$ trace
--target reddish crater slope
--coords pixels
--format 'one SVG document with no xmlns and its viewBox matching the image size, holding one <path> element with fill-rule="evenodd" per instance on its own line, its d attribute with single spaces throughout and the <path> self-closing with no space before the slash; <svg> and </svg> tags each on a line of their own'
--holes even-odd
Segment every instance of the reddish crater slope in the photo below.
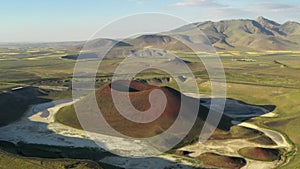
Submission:
<svg viewBox="0 0 300 169">
<path fill-rule="evenodd" d="M 178 116 L 181 106 L 181 97 L 187 97 L 182 95 L 177 91 L 168 87 L 161 87 L 149 85 L 134 81 L 115 81 L 113 85 L 109 84 L 104 86 L 97 91 L 96 92 L 96 96 L 97 102 L 102 114 L 107 122 L 116 130 L 121 133 L 133 137 L 151 137 L 163 132 L 169 128 L 174 122 Z M 129 97 L 132 104 L 136 109 L 140 111 L 145 118 L 155 119 L 148 123 L 135 122 L 125 118 L 117 109 L 113 103 L 112 95 L 111 90 L 115 91 L 118 96 L 126 95 L 129 86 Z M 157 89 L 161 90 L 166 97 L 166 106 L 162 113 L 156 119 L 153 116 L 156 116 L 157 112 L 155 112 L 157 108 L 150 109 L 151 106 L 149 100 L 149 96 L 152 91 Z M 185 103 L 182 108 L 183 112 L 183 118 L 186 114 L 186 118 L 191 112 L 187 102 L 186 106 Z M 157 104 L 153 104 L 154 107 L 158 106 L 161 98 L 155 98 Z M 127 107 L 124 105 L 124 109 Z M 153 111 L 146 111 L 151 110 Z"/>
</svg>

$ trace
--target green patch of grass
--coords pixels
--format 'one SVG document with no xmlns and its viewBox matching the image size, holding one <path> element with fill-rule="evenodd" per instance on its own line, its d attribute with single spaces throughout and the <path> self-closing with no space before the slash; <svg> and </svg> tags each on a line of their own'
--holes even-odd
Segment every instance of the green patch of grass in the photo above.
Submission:
<svg viewBox="0 0 300 169">
<path fill-rule="evenodd" d="M 9 153 L 2 151 L 0 151 L 0 168 L 15 168 L 30 169 L 34 168 L 35 169 L 45 169 L 49 168 L 62 169 L 68 168 L 81 169 L 101 169 L 101 167 L 96 163 L 91 161 L 83 160 L 62 159 L 50 159 L 34 158 L 24 157 Z"/>
<path fill-rule="evenodd" d="M 76 114 L 75 110 L 74 105 L 68 105 L 70 106 L 66 106 L 60 109 L 57 113 L 55 119 L 59 122 L 68 126 L 70 126 L 78 129 L 82 129 L 82 128 Z"/>
</svg>

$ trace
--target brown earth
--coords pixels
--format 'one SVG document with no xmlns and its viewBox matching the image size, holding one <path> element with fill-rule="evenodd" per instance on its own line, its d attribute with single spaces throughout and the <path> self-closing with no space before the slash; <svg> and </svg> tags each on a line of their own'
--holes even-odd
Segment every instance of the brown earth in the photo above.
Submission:
<svg viewBox="0 0 300 169">
<path fill-rule="evenodd" d="M 239 169 L 246 165 L 246 160 L 242 158 L 238 157 L 223 156 L 215 153 L 204 153 L 197 157 L 197 159 L 201 160 L 204 165 L 207 166 L 218 167 L 226 169 Z"/>
<path fill-rule="evenodd" d="M 264 161 L 272 161 L 279 160 L 281 155 L 280 155 L 281 153 L 279 149 L 259 148 L 261 147 L 247 147 L 242 149 L 238 152 L 243 156 L 252 159 Z"/>
</svg>

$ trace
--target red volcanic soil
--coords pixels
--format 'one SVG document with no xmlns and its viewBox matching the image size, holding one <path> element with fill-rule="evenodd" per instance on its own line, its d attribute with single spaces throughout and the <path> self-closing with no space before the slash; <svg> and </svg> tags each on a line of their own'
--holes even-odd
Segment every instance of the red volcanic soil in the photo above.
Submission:
<svg viewBox="0 0 300 169">
<path fill-rule="evenodd" d="M 240 150 L 239 153 L 243 156 L 252 159 L 264 161 L 272 161 L 279 160 L 280 158 L 280 150 L 276 149 L 272 149 L 256 147 L 248 147 Z"/>
<path fill-rule="evenodd" d="M 197 157 L 197 159 L 198 159 L 202 161 L 202 162 L 205 166 L 216 167 L 220 167 L 226 169 L 237 169 L 241 168 L 246 165 L 246 160 L 242 158 L 236 157 L 222 156 L 218 154 L 212 153 L 204 153 Z"/>
<path fill-rule="evenodd" d="M 199 140 L 199 135 L 202 129 L 208 110 L 204 107 L 200 107 L 200 100 L 188 97 L 173 89 L 168 87 L 160 87 L 141 83 L 134 81 L 116 81 L 112 84 L 105 85 L 95 92 L 96 99 L 90 95 L 81 99 L 73 105 L 60 109 L 56 116 L 57 121 L 70 126 L 88 131 L 115 136 L 121 136 L 113 132 L 111 128 L 124 135 L 136 138 L 148 138 L 163 133 L 171 127 L 174 127 L 175 120 L 180 119 L 179 125 L 171 132 L 167 133 L 169 139 L 185 137 L 176 147 L 180 147 L 194 142 Z M 113 102 L 112 91 L 116 92 L 118 96 L 128 94 L 130 98 L 124 98 L 128 101 L 130 99 L 131 103 L 136 109 L 140 111 L 141 117 L 153 119 L 151 121 L 141 122 L 134 121 L 126 118 L 118 111 Z M 163 95 L 164 93 L 164 102 L 160 100 L 161 95 L 159 96 L 154 96 L 155 103 L 153 101 L 150 109 L 149 95 L 154 90 L 160 90 Z M 162 105 L 165 105 L 159 114 L 156 108 Z M 167 143 L 174 140 L 158 140 Z M 122 105 L 123 110 L 127 110 L 126 105 Z M 120 104 L 124 103 L 121 99 Z M 129 93 L 127 90 L 129 86 Z M 183 102 L 181 106 L 181 101 Z"/>
<path fill-rule="evenodd" d="M 128 136 L 138 138 L 149 137 L 154 136 L 165 131 L 171 126 L 178 116 L 180 110 L 181 102 L 181 98 L 186 96 L 181 96 L 180 92 L 177 91 L 168 87 L 161 87 L 149 85 L 134 81 L 115 81 L 113 85 L 111 84 L 106 85 L 101 88 L 96 92 L 96 96 L 97 102 L 103 116 L 110 126 L 119 132 Z M 128 85 L 129 87 L 129 97 L 132 104 L 136 109 L 143 113 L 150 108 L 149 95 L 153 90 L 157 89 L 163 92 L 167 99 L 166 106 L 165 108 L 158 118 L 148 123 L 141 123 L 135 122 L 125 118 L 122 114 L 120 114 L 113 103 L 112 95 L 111 91 L 114 90 L 117 95 L 125 95 L 127 92 Z M 146 112 L 148 114 L 142 114 L 146 118 L 151 118 L 158 112 L 155 112 L 156 109 L 150 109 L 154 111 L 150 111 Z M 189 113 L 189 107 L 184 105 L 183 109 L 185 113 Z M 158 99 L 158 103 L 160 98 L 154 98 Z M 157 106 L 156 104 L 151 106 Z"/>
</svg>

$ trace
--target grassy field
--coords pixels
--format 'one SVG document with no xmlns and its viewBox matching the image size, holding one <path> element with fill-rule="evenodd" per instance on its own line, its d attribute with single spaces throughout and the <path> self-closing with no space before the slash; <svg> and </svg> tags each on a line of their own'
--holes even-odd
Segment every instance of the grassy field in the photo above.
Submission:
<svg viewBox="0 0 300 169">
<path fill-rule="evenodd" d="M 278 117 L 274 118 L 256 118 L 253 122 L 261 126 L 271 128 L 279 131 L 286 135 L 295 146 L 299 149 L 300 147 L 300 138 L 298 134 L 300 131 L 300 126 L 299 122 L 300 118 L 300 108 L 299 104 L 300 98 L 300 91 L 299 86 L 300 78 L 299 74 L 300 70 L 297 66 L 299 62 L 300 58 L 295 56 L 290 56 L 280 55 L 282 56 L 254 57 L 258 62 L 250 63 L 235 62 L 235 64 L 231 64 L 230 58 L 222 58 L 226 72 L 231 76 L 227 76 L 227 96 L 233 98 L 245 101 L 245 102 L 253 104 L 271 104 L 276 106 L 274 113 L 278 114 Z M 299 160 L 300 158 L 300 153 L 295 154 L 288 154 L 294 157 L 287 166 L 282 166 L 282 168 L 296 168 L 300 166 Z M 274 60 L 279 60 L 289 66 L 284 68 L 274 62 Z"/>
<path fill-rule="evenodd" d="M 252 120 L 255 124 L 279 131 L 285 135 L 294 145 L 294 151 L 300 148 L 300 107 L 299 103 L 300 99 L 300 52 L 284 51 L 246 52 L 232 51 L 218 52 L 224 65 L 227 81 L 227 97 L 233 98 L 239 100 L 252 104 L 261 105 L 276 105 L 274 112 L 279 115 L 274 118 L 266 118 L 258 117 Z M 56 49 L 42 53 L 38 53 L 46 49 L 30 49 L 34 51 L 21 50 L 6 51 L 4 49 L 0 54 L 0 91 L 10 91 L 12 87 L 27 86 L 33 86 L 38 87 L 42 86 L 67 87 L 65 91 L 54 90 L 42 98 L 52 100 L 71 97 L 71 81 L 75 60 L 60 59 L 59 57 L 71 52 L 60 49 Z M 189 66 L 193 71 L 199 85 L 199 89 L 200 93 L 209 95 L 211 90 L 208 76 L 203 65 L 199 59 L 194 55 L 186 53 L 176 53 L 183 59 L 192 62 Z M 157 85 L 166 85 L 174 88 L 178 88 L 175 81 L 166 80 L 170 75 L 157 71 L 146 71 L 140 74 L 135 78 Z M 97 78 L 97 87 L 107 83 L 109 78 L 118 64 L 122 59 L 103 60 Z M 287 164 L 281 168 L 296 168 L 300 166 L 300 153 L 290 154 L 294 158 Z M 256 138 L 256 141 L 261 141 L 265 142 L 264 138 Z M 249 62 L 242 59 L 250 59 L 254 61 Z M 1 114 L 1 118 L 5 117 L 7 115 Z M 200 54 L 204 57 L 207 54 Z M 3 110 L 1 106 L 1 113 Z"/>
<path fill-rule="evenodd" d="M 24 157 L 13 154 L 0 150 L 0 168 L 12 168 L 33 169 L 31 168 L 40 169 L 63 169 L 67 168 L 82 169 L 92 169 L 90 168 L 97 169 L 101 169 L 101 167 L 96 163 L 91 161 L 83 160 L 62 159 L 52 159 L 32 158 Z"/>
</svg>

